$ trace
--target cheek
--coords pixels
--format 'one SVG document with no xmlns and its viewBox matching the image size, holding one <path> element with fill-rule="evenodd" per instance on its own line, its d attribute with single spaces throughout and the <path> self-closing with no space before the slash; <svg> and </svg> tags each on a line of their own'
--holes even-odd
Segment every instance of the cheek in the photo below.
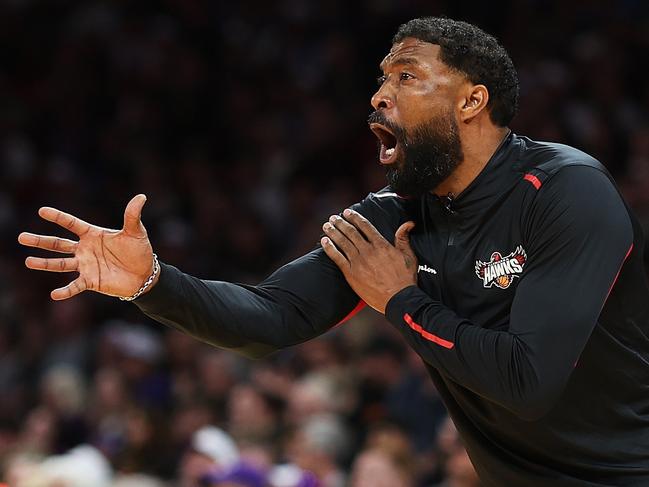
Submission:
<svg viewBox="0 0 649 487">
<path fill-rule="evenodd" d="M 433 116 L 447 111 L 453 104 L 454 98 L 453 89 L 448 83 L 438 82 L 431 80 L 419 82 L 410 86 L 403 86 L 398 94 L 399 100 L 408 110 L 412 111 L 413 115 L 422 118 L 429 118 Z M 408 116 L 405 112 L 402 116 Z"/>
<path fill-rule="evenodd" d="M 416 126 L 430 121 L 431 119 L 439 117 L 443 114 L 448 112 L 448 99 L 441 99 L 437 96 L 433 96 L 428 93 L 424 94 L 412 93 L 405 93 L 400 96 L 396 105 L 398 120 L 407 128 Z"/>
</svg>

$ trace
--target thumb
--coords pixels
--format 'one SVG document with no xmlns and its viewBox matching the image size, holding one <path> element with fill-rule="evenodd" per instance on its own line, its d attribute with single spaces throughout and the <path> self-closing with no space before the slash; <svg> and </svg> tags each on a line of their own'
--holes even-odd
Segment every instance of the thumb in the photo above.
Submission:
<svg viewBox="0 0 649 487">
<path fill-rule="evenodd" d="M 395 234 L 395 247 L 403 252 L 411 253 L 413 252 L 410 246 L 410 236 L 409 234 L 415 226 L 415 223 L 412 221 L 407 221 L 400 226 L 397 230 Z"/>
<path fill-rule="evenodd" d="M 146 232 L 141 222 L 141 217 L 142 209 L 146 201 L 146 196 L 143 194 L 138 194 L 130 200 L 126 207 L 124 214 L 124 230 L 127 234 L 138 237 L 146 235 Z"/>
</svg>

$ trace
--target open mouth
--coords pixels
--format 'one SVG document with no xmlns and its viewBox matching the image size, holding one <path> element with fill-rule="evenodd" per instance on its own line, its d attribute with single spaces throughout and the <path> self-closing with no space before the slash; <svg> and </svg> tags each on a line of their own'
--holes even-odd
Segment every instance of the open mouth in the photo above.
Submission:
<svg viewBox="0 0 649 487">
<path fill-rule="evenodd" d="M 397 159 L 398 147 L 398 141 L 392 131 L 382 124 L 376 123 L 371 123 L 369 126 L 373 133 L 376 135 L 380 142 L 380 147 L 379 160 L 381 164 L 386 165 L 394 163 Z"/>
</svg>

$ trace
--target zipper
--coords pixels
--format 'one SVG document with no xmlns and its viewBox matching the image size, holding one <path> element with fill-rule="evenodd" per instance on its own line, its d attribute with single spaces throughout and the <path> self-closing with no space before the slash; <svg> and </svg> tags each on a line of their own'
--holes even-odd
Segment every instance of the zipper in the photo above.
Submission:
<svg viewBox="0 0 649 487">
<path fill-rule="evenodd" d="M 449 195 L 445 197 L 440 200 L 444 209 L 446 218 L 448 233 L 447 243 L 447 247 L 451 247 L 455 245 L 456 231 L 456 227 L 455 223 L 457 213 L 453 208 L 454 199 L 453 195 L 449 193 Z"/>
<path fill-rule="evenodd" d="M 443 259 L 441 264 L 442 276 L 440 276 L 441 294 L 444 303 L 448 304 L 445 294 L 445 290 L 448 288 L 447 283 L 447 277 L 448 255 L 451 249 L 454 247 L 457 233 L 456 228 L 456 216 L 457 214 L 453 208 L 453 199 L 451 195 L 440 201 L 441 205 L 441 217 L 445 220 L 445 224 L 447 235 L 447 242 L 443 252 Z"/>
<path fill-rule="evenodd" d="M 452 247 L 455 245 L 456 229 L 455 223 L 454 220 L 454 214 L 450 214 L 447 219 L 448 223 L 448 231 L 449 231 L 447 243 L 447 247 Z"/>
<path fill-rule="evenodd" d="M 442 198 L 429 194 L 426 198 L 427 202 L 426 206 L 432 220 L 438 220 L 440 229 L 446 233 L 446 244 L 444 247 L 443 240 L 438 243 L 442 245 L 442 258 L 439 264 L 437 280 L 441 302 L 446 303 L 446 275 L 448 249 L 454 245 L 455 237 L 455 230 L 452 217 L 455 213 L 452 207 L 453 200 L 450 196 L 446 198 Z M 431 248 L 435 248 L 431 242 Z"/>
</svg>

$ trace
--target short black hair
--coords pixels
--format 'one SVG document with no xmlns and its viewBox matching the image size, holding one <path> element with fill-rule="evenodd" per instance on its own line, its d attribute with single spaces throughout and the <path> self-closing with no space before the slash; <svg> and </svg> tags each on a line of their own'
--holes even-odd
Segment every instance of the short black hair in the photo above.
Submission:
<svg viewBox="0 0 649 487">
<path fill-rule="evenodd" d="M 488 34 L 476 26 L 465 22 L 442 17 L 423 17 L 411 20 L 400 26 L 393 39 L 393 44 L 400 42 L 406 38 L 413 38 L 440 46 L 440 60 L 450 67 L 464 74 L 472 83 L 485 85 L 490 93 L 488 108 L 491 120 L 496 124 L 504 127 L 510 123 L 518 109 L 519 87 L 518 76 L 512 61 L 507 52 L 492 35 Z"/>
</svg>

